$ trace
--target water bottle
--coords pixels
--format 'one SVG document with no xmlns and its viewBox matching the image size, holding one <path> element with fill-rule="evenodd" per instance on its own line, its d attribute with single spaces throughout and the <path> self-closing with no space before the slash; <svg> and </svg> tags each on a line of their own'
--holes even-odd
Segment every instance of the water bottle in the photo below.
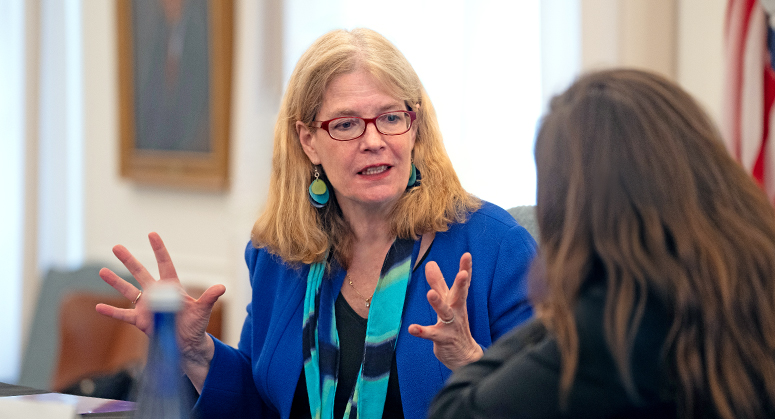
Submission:
<svg viewBox="0 0 775 419">
<path fill-rule="evenodd" d="M 137 419 L 178 419 L 190 417 L 189 395 L 184 384 L 185 377 L 180 367 L 180 355 L 176 335 L 176 316 L 182 305 L 182 297 L 175 285 L 159 282 L 142 294 L 149 309 L 153 314 L 153 332 L 149 340 L 147 362 L 141 380 L 137 400 L 137 409 L 133 417 Z"/>
</svg>

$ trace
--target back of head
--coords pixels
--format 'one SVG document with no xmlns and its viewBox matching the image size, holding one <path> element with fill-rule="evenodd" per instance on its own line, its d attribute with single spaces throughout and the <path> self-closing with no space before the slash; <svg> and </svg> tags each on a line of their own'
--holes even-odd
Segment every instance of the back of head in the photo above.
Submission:
<svg viewBox="0 0 775 419">
<path fill-rule="evenodd" d="M 756 417 L 775 403 L 775 212 L 760 189 L 728 154 L 711 120 L 685 91 L 661 76 L 637 70 L 608 70 L 585 75 L 552 102 L 550 112 L 544 119 L 535 147 L 538 176 L 537 213 L 541 236 L 546 285 L 539 302 L 553 313 L 552 326 L 558 331 L 564 362 L 563 386 L 569 388 L 576 365 L 577 338 L 571 310 L 595 262 L 603 268 L 607 290 L 605 325 L 607 339 L 625 383 L 632 383 L 628 365 L 633 333 L 641 320 L 646 298 L 657 297 L 674 320 L 666 345 L 671 372 L 680 390 L 678 401 L 684 414 L 691 416 L 709 406 L 721 417 Z"/>
</svg>

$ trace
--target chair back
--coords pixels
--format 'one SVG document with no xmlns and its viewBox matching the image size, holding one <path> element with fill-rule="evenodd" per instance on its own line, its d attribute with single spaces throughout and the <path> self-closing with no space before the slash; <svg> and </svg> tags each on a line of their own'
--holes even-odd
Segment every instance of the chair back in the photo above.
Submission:
<svg viewBox="0 0 775 419">
<path fill-rule="evenodd" d="M 518 223 L 528 231 L 537 242 L 540 242 L 539 228 L 536 220 L 535 205 L 525 205 L 523 206 L 517 206 L 507 210 L 517 221 Z"/>
<path fill-rule="evenodd" d="M 59 349 L 51 386 L 53 390 L 61 392 L 83 378 L 108 375 L 124 370 L 139 371 L 145 363 L 148 341 L 147 336 L 134 326 L 98 314 L 95 310 L 96 303 L 103 303 L 127 309 L 132 303 L 120 296 L 107 297 L 93 292 L 73 292 L 65 295 L 61 304 L 59 322 Z"/>
<path fill-rule="evenodd" d="M 102 295 L 108 298 L 118 297 L 118 293 L 101 279 L 98 274 L 100 269 L 107 266 L 123 278 L 137 286 L 136 282 L 125 270 L 114 269 L 108 265 L 95 263 L 85 265 L 78 269 L 51 269 L 45 275 L 41 284 L 37 302 L 24 351 L 19 381 L 19 385 L 42 389 L 51 389 L 52 381 L 60 348 L 60 322 L 61 304 L 65 295 L 71 293 L 84 292 Z"/>
</svg>

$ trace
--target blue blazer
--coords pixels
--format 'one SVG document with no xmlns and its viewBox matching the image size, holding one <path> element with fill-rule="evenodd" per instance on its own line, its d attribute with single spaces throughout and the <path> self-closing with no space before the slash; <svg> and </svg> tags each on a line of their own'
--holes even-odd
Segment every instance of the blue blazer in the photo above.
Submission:
<svg viewBox="0 0 775 419">
<path fill-rule="evenodd" d="M 434 355 L 432 342 L 409 334 L 407 329 L 410 324 L 431 325 L 437 322 L 436 314 L 425 296 L 430 288 L 425 277 L 425 264 L 429 261 L 437 262 L 449 286 L 454 282 L 462 253 L 472 253 L 472 279 L 468 294 L 467 307 L 472 336 L 484 348 L 517 325 L 531 317 L 532 309 L 527 298 L 527 274 L 536 250 L 536 242 L 506 211 L 484 201 L 482 207 L 470 215 L 467 222 L 451 225 L 448 231 L 437 233 L 426 258 L 413 272 L 408 287 L 401 327 L 396 344 L 396 360 L 402 404 L 406 418 L 425 418 L 429 404 L 451 373 Z M 195 410 L 204 418 L 288 418 L 295 390 L 303 366 L 302 347 L 302 313 L 309 266 L 293 268 L 264 249 L 257 249 L 248 243 L 245 256 L 249 268 L 253 299 L 249 305 L 238 348 L 234 348 L 215 340 L 215 353 Z M 337 288 L 341 286 L 346 272 L 336 268 L 331 274 Z M 417 239 L 413 250 L 412 265 L 417 261 L 420 243 Z"/>
</svg>

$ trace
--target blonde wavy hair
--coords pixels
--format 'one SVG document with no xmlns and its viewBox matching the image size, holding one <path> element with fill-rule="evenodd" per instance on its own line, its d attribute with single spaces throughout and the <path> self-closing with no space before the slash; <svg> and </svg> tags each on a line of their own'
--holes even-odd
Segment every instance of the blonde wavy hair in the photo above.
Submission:
<svg viewBox="0 0 775 419">
<path fill-rule="evenodd" d="M 254 246 L 266 248 L 287 262 L 307 264 L 321 260 L 329 248 L 346 269 L 350 260 L 354 238 L 348 223 L 344 219 L 333 194 L 324 209 L 318 210 L 309 203 L 307 189 L 313 178 L 314 167 L 302 149 L 295 126 L 297 120 L 310 126 L 321 106 L 327 85 L 335 77 L 361 69 L 370 72 L 386 90 L 417 113 L 416 126 L 417 133 L 413 154 L 414 163 L 422 175 L 421 185 L 404 193 L 390 214 L 391 229 L 397 237 L 414 239 L 427 232 L 445 231 L 452 222 L 464 222 L 468 213 L 480 207 L 480 201 L 463 189 L 446 153 L 434 109 L 417 75 L 405 57 L 383 36 L 369 29 L 355 29 L 351 31 L 334 30 L 317 39 L 301 57 L 292 74 L 282 101 L 274 132 L 274 146 L 269 193 L 266 207 L 253 226 L 252 239 Z"/>
<path fill-rule="evenodd" d="M 564 93 L 552 100 L 550 111 L 542 123 L 535 147 L 538 176 L 537 213 L 541 236 L 543 271 L 536 300 L 547 324 L 557 335 L 563 362 L 561 389 L 567 398 L 577 368 L 579 341 L 573 311 L 594 263 L 603 267 L 607 289 L 604 311 L 604 334 L 624 384 L 630 393 L 636 395 L 629 363 L 633 342 L 649 298 L 657 298 L 673 321 L 662 352 L 676 389 L 680 417 L 758 418 L 775 411 L 775 212 L 762 191 L 727 152 L 712 121 L 687 93 L 665 78 L 642 71 L 622 69 L 596 72 L 580 78 Z"/>
</svg>

